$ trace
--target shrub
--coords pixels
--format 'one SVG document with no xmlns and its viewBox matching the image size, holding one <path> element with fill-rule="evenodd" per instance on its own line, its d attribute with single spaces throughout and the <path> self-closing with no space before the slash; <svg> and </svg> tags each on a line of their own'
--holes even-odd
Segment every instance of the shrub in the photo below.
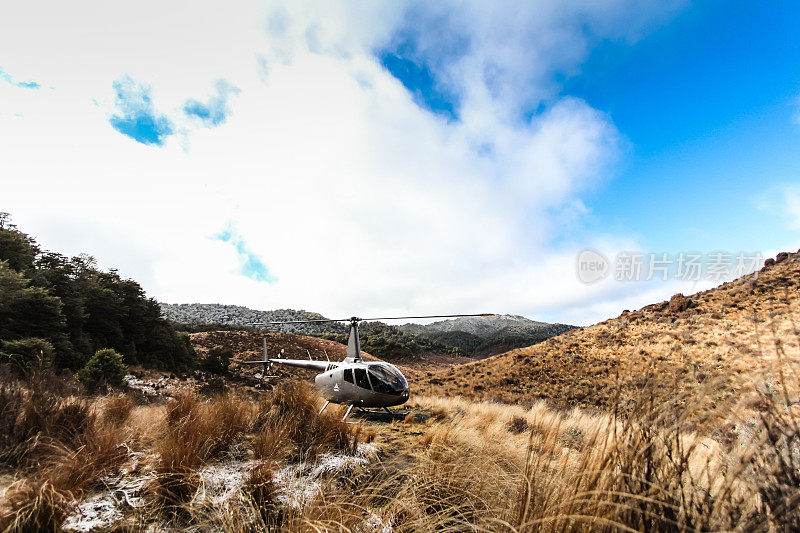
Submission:
<svg viewBox="0 0 800 533">
<path fill-rule="evenodd" d="M 199 363 L 201 369 L 207 372 L 219 375 L 227 375 L 229 372 L 229 366 L 233 354 L 230 349 L 218 348 L 212 348 L 204 358 Z"/>
<path fill-rule="evenodd" d="M 529 425 L 527 421 L 524 417 L 518 416 L 514 416 L 508 424 L 508 428 L 511 433 L 517 434 L 521 434 L 529 429 Z"/>
<path fill-rule="evenodd" d="M 4 341 L 0 340 L 0 363 L 9 364 L 12 371 L 18 375 L 25 375 L 37 363 L 41 364 L 50 363 L 53 359 L 54 349 L 51 343 L 41 338 L 26 338 L 21 340 L 9 341 Z"/>
<path fill-rule="evenodd" d="M 228 392 L 228 388 L 223 378 L 214 376 L 209 379 L 198 389 L 198 393 L 204 396 L 211 397 L 224 395 Z"/>
<path fill-rule="evenodd" d="M 78 373 L 78 378 L 89 390 L 96 390 L 103 386 L 121 386 L 126 372 L 126 367 L 123 361 L 123 356 L 111 348 L 98 350 L 95 354 Z"/>
</svg>

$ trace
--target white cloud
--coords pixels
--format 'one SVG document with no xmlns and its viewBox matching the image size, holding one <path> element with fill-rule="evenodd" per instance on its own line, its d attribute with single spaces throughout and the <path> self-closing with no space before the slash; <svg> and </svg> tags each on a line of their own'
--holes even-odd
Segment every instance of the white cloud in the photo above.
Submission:
<svg viewBox="0 0 800 533">
<path fill-rule="evenodd" d="M 609 119 L 580 100 L 556 97 L 554 74 L 577 70 L 591 44 L 602 38 L 632 39 L 666 16 L 630 1 L 564 4 L 544 1 L 500 11 L 473 4 L 421 4 L 405 12 L 396 3 L 228 3 L 223 11 L 218 4 L 143 2 L 130 12 L 108 2 L 21 4 L 0 9 L 0 49 L 12 51 L 0 66 L 19 78 L 41 81 L 39 92 L 0 84 L 0 141 L 6 152 L 0 160 L 2 206 L 47 247 L 70 254 L 86 251 L 142 282 L 150 295 L 167 302 L 223 302 L 260 308 L 303 307 L 330 315 L 494 311 L 590 322 L 605 316 L 623 296 L 613 286 L 582 286 L 574 275 L 576 251 L 589 245 L 609 253 L 636 247 L 630 236 L 585 234 L 581 242 L 553 244 L 563 226 L 580 227 L 585 211 L 580 196 L 610 173 L 619 154 L 619 136 Z M 112 82 L 123 76 L 152 87 L 153 108 L 176 118 L 189 98 L 205 102 L 220 78 L 242 91 L 226 102 L 232 113 L 216 129 L 192 128 L 188 119 L 162 148 L 139 144 L 113 130 L 107 121 L 114 109 Z M 461 96 L 460 121 L 450 122 L 419 107 L 401 83 L 382 68 L 372 51 L 388 45 L 411 19 L 421 23 L 420 55 L 434 62 L 433 51 L 458 34 L 471 42 L 466 52 L 432 64 L 434 72 Z M 279 281 L 270 285 L 244 277 L 235 248 L 211 238 L 230 221 Z M 545 104 L 529 123 L 521 119 L 525 107 Z"/>
</svg>

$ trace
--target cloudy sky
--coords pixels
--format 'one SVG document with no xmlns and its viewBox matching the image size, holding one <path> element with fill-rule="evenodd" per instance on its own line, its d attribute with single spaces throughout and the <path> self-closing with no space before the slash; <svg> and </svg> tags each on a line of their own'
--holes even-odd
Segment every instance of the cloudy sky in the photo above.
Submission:
<svg viewBox="0 0 800 533">
<path fill-rule="evenodd" d="M 800 11 L 797 2 L 760 3 L 611 0 L 492 3 L 464 2 L 138 2 L 134 5 L 106 2 L 7 2 L 0 6 L 0 207 L 46 248 L 70 255 L 88 252 L 102 265 L 139 281 L 150 295 L 164 302 L 240 304 L 259 309 L 302 308 L 332 316 L 477 312 L 500 312 L 585 325 L 642 305 L 719 283 L 715 276 L 679 280 L 676 273 L 615 280 L 620 258 L 644 253 L 646 274 L 650 252 L 671 260 L 691 251 L 708 266 L 714 253 L 770 255 L 800 246 Z M 576 260 L 588 248 L 608 260 L 607 276 L 590 284 L 579 279 Z"/>
</svg>

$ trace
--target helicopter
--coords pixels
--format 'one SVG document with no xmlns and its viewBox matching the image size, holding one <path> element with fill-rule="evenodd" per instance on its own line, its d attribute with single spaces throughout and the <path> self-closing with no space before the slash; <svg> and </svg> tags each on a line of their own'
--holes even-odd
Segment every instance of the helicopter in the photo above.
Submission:
<svg viewBox="0 0 800 533">
<path fill-rule="evenodd" d="M 244 363 L 264 365 L 264 376 L 276 364 L 316 370 L 320 372 L 315 378 L 315 385 L 326 401 L 319 413 L 323 412 L 331 402 L 348 406 L 342 420 L 346 420 L 353 408 L 379 408 L 393 414 L 388 408 L 401 405 L 409 399 L 409 388 L 408 381 L 399 369 L 390 363 L 379 361 L 366 361 L 362 360 L 358 326 L 363 321 L 424 319 L 487 316 L 496 316 L 491 313 L 476 314 L 436 315 L 374 318 L 320 319 L 298 320 L 252 323 L 256 326 L 317 323 L 344 322 L 350 323 L 346 356 L 342 362 L 311 360 L 297 359 L 268 358 L 265 337 L 264 342 L 264 359 L 256 361 L 244 361 Z"/>
</svg>

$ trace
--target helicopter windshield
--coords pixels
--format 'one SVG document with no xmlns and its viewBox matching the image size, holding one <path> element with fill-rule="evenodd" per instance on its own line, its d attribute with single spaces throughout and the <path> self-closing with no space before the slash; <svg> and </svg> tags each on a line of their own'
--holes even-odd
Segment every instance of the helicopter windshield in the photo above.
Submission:
<svg viewBox="0 0 800 533">
<path fill-rule="evenodd" d="M 402 392 L 408 388 L 408 384 L 400 371 L 388 364 L 371 364 L 368 368 L 374 391 L 379 393 L 388 394 L 392 394 Z"/>
</svg>

